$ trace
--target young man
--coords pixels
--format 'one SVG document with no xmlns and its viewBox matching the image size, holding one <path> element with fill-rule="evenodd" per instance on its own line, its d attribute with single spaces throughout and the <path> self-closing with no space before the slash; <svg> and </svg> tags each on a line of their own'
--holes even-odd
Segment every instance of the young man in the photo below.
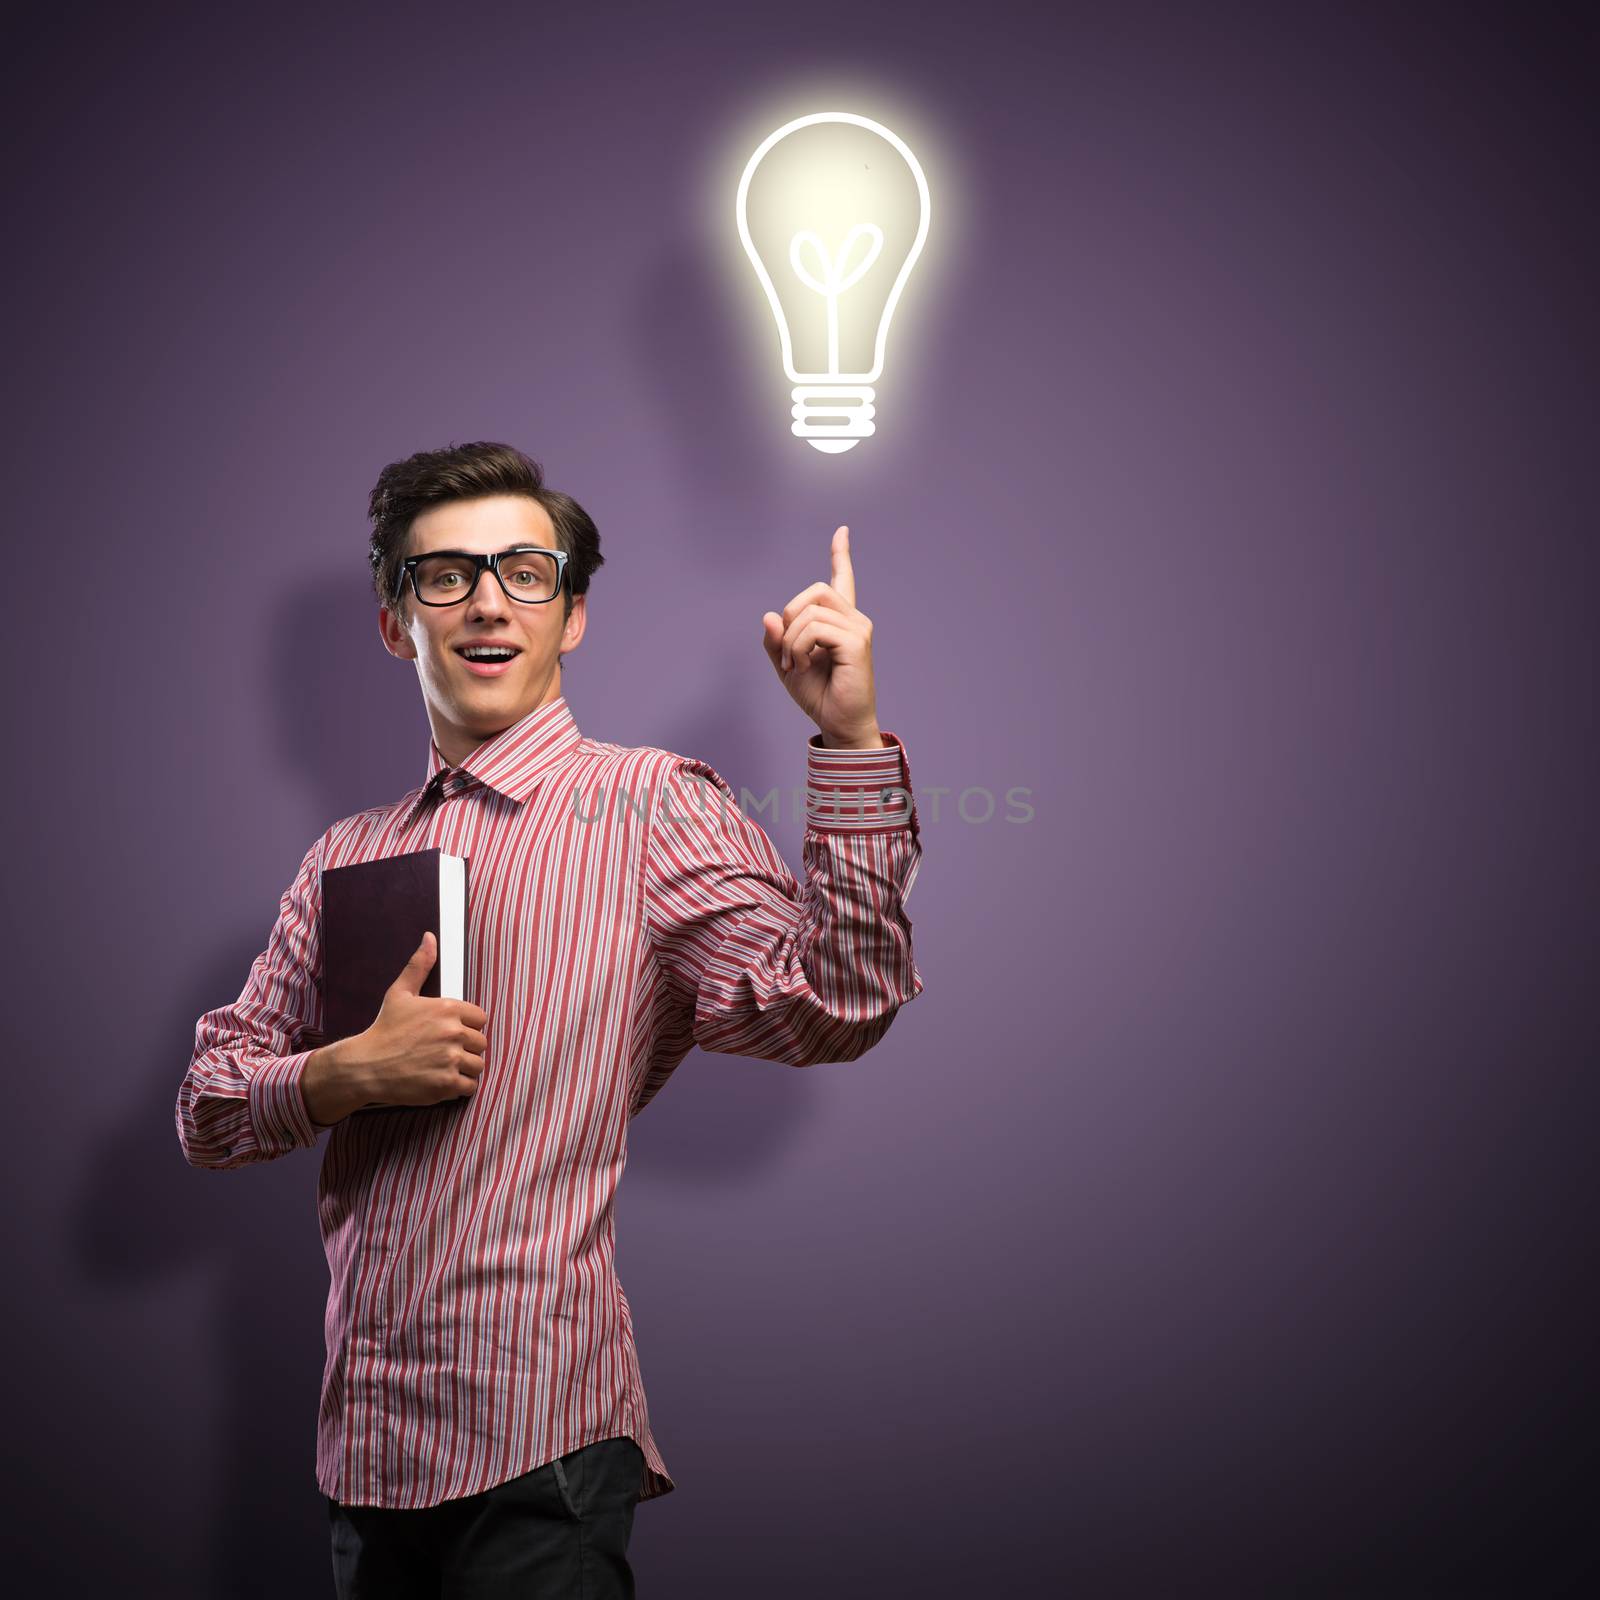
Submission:
<svg viewBox="0 0 1600 1600">
<path fill-rule="evenodd" d="M 328 1133 L 318 1208 L 331 1279 L 316 1468 L 329 1511 L 338 1594 L 620 1596 L 634 1592 L 626 1552 L 636 1502 L 674 1489 L 650 1429 L 627 1301 L 615 1272 L 613 1218 L 629 1123 L 693 1046 L 801 1065 L 858 1058 L 922 988 L 903 908 L 921 853 L 905 751 L 876 721 L 869 618 L 856 608 L 847 527 L 834 533 L 831 575 L 762 617 L 763 647 L 782 685 L 819 727 L 808 746 L 804 889 L 710 766 L 656 747 L 627 748 L 581 736 L 561 691 L 561 662 L 584 638 L 588 579 L 601 562 L 596 526 L 574 501 L 545 487 L 539 466 L 508 445 L 479 443 L 416 455 L 385 468 L 371 496 L 371 558 L 385 648 L 415 666 L 432 732 L 425 784 L 397 801 L 335 822 L 307 852 L 238 1001 L 201 1017 L 175 1117 L 189 1163 L 219 1169 L 280 1157 Z M 437 951 L 426 936 L 363 1034 L 322 1043 L 321 871 L 436 846 L 469 858 L 468 1002 L 419 994 Z"/>
</svg>

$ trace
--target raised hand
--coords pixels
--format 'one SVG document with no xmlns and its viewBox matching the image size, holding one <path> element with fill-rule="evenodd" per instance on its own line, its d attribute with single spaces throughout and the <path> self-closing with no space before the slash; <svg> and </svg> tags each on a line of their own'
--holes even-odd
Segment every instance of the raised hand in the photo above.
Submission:
<svg viewBox="0 0 1600 1600">
<path fill-rule="evenodd" d="M 814 583 L 794 596 L 782 611 L 763 614 L 763 644 L 769 659 L 793 699 L 820 728 L 825 745 L 881 748 L 883 741 L 877 722 L 871 645 L 872 621 L 857 608 L 847 524 L 834 531 L 831 549 L 832 581 Z"/>
</svg>

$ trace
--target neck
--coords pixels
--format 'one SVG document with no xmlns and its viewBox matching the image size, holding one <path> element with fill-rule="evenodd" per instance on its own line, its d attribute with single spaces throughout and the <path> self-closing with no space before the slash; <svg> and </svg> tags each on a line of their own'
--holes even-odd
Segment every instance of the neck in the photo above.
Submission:
<svg viewBox="0 0 1600 1600">
<path fill-rule="evenodd" d="M 447 723 L 430 711 L 433 738 L 441 756 L 448 766 L 459 768 L 480 745 L 563 696 L 559 673 L 553 673 L 551 681 L 537 705 L 523 709 L 499 726 L 485 729 L 470 729 Z"/>
</svg>

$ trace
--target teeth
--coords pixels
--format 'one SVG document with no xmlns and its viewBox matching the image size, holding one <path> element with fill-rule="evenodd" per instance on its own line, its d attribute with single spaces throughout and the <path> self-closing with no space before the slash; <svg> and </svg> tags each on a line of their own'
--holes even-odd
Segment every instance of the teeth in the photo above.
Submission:
<svg viewBox="0 0 1600 1600">
<path fill-rule="evenodd" d="M 472 649 L 462 652 L 469 660 L 493 661 L 510 660 L 516 652 L 508 650 L 484 648 L 485 649 Z"/>
</svg>

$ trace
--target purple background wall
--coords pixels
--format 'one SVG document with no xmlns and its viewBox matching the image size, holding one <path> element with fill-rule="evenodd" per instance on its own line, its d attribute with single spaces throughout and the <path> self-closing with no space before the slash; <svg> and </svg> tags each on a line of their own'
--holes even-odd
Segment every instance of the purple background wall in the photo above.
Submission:
<svg viewBox="0 0 1600 1600">
<path fill-rule="evenodd" d="M 413 672 L 382 653 L 364 565 L 364 496 L 382 465 L 415 449 L 486 436 L 520 443 L 596 514 L 608 559 L 565 691 L 585 732 L 704 755 L 738 787 L 799 784 L 806 727 L 760 652 L 760 614 L 825 572 L 831 528 L 852 524 L 861 606 L 875 619 L 882 722 L 905 737 L 922 798 L 927 856 L 910 907 L 927 991 L 861 1063 L 806 1071 L 696 1053 L 634 1128 L 618 1234 L 656 1432 L 680 1490 L 638 1511 L 633 1556 L 644 1596 L 1559 1594 L 1592 1579 L 1593 1429 L 1579 1429 L 1594 1030 L 1593 682 L 1593 28 L 1573 11 L 908 4 L 813 16 L 693 2 L 674 7 L 193 11 L 32 17 L 11 50 L 11 569 L 48 585 L 10 603 L 12 894 L 8 923 L 10 1511 L 32 1592 L 112 1580 L 172 1596 L 326 1593 L 328 1540 L 311 1461 L 325 1276 L 313 1209 L 316 1156 L 218 1175 L 183 1165 L 171 1117 L 197 1014 L 236 995 L 303 849 L 331 821 L 421 781 L 428 733 Z M 730 268 L 732 172 L 763 130 L 833 100 L 904 123 L 942 206 L 880 389 L 880 437 L 842 458 L 790 441 L 776 348 Z M 1030 822 L 964 822 L 932 787 L 1032 790 Z M 799 831 L 788 811 L 773 834 L 797 866 Z"/>
</svg>

